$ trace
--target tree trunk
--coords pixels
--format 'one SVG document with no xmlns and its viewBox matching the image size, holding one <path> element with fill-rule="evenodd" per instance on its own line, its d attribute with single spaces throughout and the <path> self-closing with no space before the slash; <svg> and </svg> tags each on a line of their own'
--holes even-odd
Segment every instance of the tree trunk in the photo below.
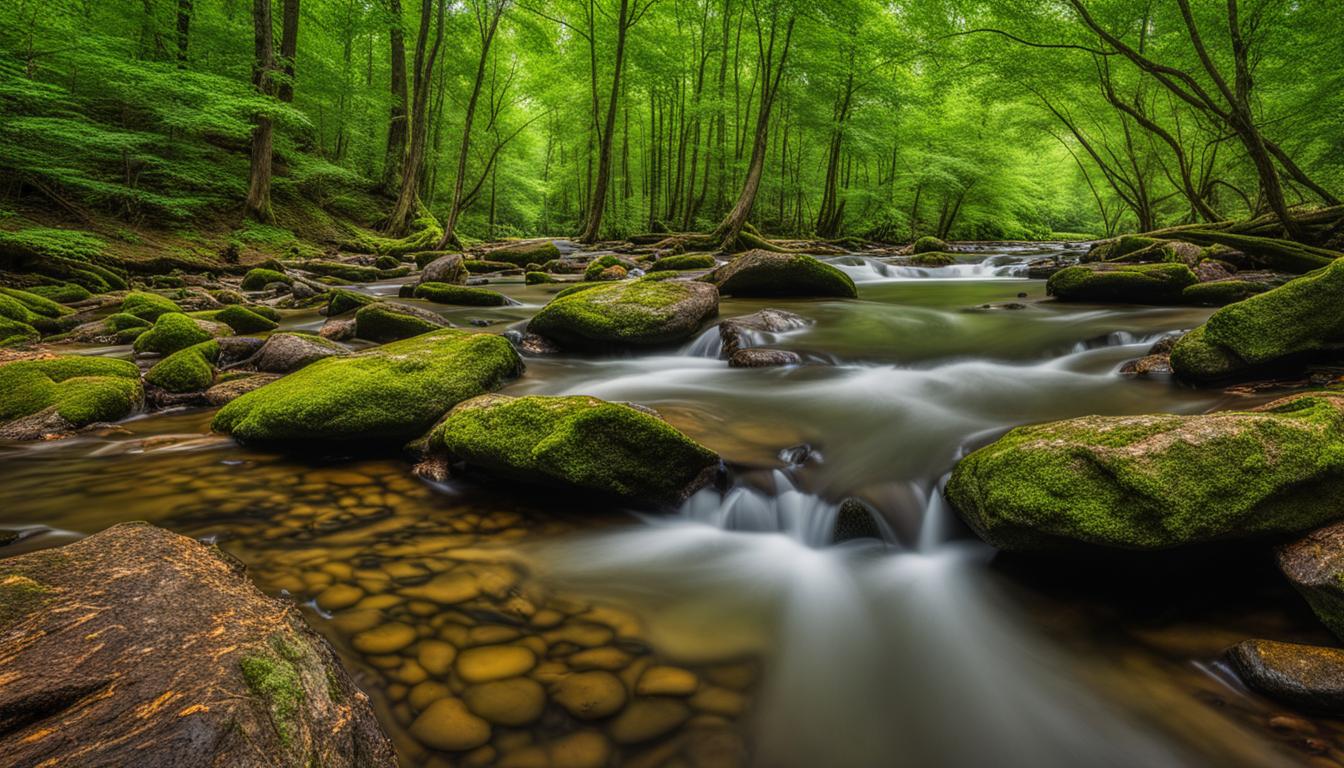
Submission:
<svg viewBox="0 0 1344 768">
<path fill-rule="evenodd" d="M 413 73 L 411 110 L 408 128 L 408 147 L 403 165 L 399 194 L 385 229 L 389 235 L 404 236 L 420 201 L 418 193 L 420 177 L 419 169 L 423 163 L 428 123 L 428 103 L 430 95 L 430 84 L 443 35 L 444 17 L 444 0 L 422 0 L 420 31 L 418 35 Z M 435 30 L 432 46 L 429 42 L 431 25 Z"/>
<path fill-rule="evenodd" d="M 278 87 L 278 98 L 285 103 L 292 102 L 294 93 L 295 60 L 297 48 L 299 17 L 299 0 L 284 0 L 282 15 L 282 29 L 280 49 L 281 65 L 285 76 Z M 349 51 L 347 46 L 346 60 L 348 65 Z"/>
<path fill-rule="evenodd" d="M 444 226 L 444 233 L 437 247 L 439 251 L 449 247 L 460 248 L 455 229 L 464 205 L 465 179 L 475 113 L 484 78 L 490 48 L 501 18 L 507 5 L 507 0 L 489 0 L 488 16 L 483 14 L 480 18 L 483 25 L 480 31 L 482 43 L 474 81 L 467 105 L 456 167 L 452 199 Z M 493 207 L 493 184 L 492 180 L 492 211 Z"/>
<path fill-rule="evenodd" d="M 388 10 L 392 17 L 392 23 L 389 30 L 390 43 L 391 87 L 392 100 L 381 184 L 384 193 L 391 194 L 398 191 L 406 146 L 408 101 L 404 37 L 401 25 L 403 17 L 401 0 L 388 0 Z"/>
<path fill-rule="evenodd" d="M 600 233 L 611 169 L 612 144 L 624 57 L 627 33 L 631 24 L 628 13 L 629 0 L 621 0 L 618 15 L 618 34 L 612 86 L 599 153 L 597 178 L 593 190 L 586 223 L 579 237 L 580 241 L 586 243 L 596 242 Z"/>
<path fill-rule="evenodd" d="M 185 69 L 188 59 L 188 55 L 190 32 L 190 27 L 193 11 L 192 0 L 178 0 L 177 15 L 177 59 L 179 68 Z"/>
<path fill-rule="evenodd" d="M 258 114 L 255 118 L 251 141 L 249 188 L 245 206 L 246 214 L 263 222 L 273 221 L 270 193 L 273 141 L 273 128 L 270 116 L 266 114 Z M 274 95 L 270 74 L 273 67 L 273 50 L 271 0 L 253 0 L 254 41 L 253 84 L 257 91 L 266 96 Z"/>
<path fill-rule="evenodd" d="M 786 64 L 796 17 L 790 16 L 786 25 L 786 32 L 780 57 L 772 72 L 773 55 L 776 39 L 777 19 L 772 20 L 768 45 L 758 36 L 758 46 L 761 51 L 763 70 L 759 76 L 761 94 L 752 152 L 741 192 L 734 206 L 712 235 L 713 239 L 719 240 L 721 250 L 730 251 L 738 250 L 740 237 L 750 215 L 759 189 L 768 147 L 769 131 L 769 119 Z"/>
</svg>

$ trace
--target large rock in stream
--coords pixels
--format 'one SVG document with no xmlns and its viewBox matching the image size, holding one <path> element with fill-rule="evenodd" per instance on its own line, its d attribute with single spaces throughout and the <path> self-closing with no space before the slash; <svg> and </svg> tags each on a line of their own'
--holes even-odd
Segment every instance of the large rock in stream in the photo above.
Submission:
<svg viewBox="0 0 1344 768">
<path fill-rule="evenodd" d="M 1255 368 L 1316 359 L 1337 359 L 1344 354 L 1344 263 L 1342 259 L 1325 268 L 1218 310 L 1206 322 L 1178 342 L 1172 352 L 1172 365 L 1178 376 L 1197 381 L 1217 380 Z"/>
<path fill-rule="evenodd" d="M 101 357 L 76 355 L 56 356 L 44 353 L 19 353 L 8 361 L 0 363 L 0 439 L 35 439 L 53 435 L 62 435 L 97 422 L 116 421 L 132 414 L 143 406 L 144 396 L 139 367 L 128 361 Z"/>
<path fill-rule="evenodd" d="M 0 760 L 7 766 L 110 766 L 207 766 L 215 768 L 394 768 L 396 760 L 391 743 L 377 723 L 368 697 L 358 690 L 325 640 L 305 624 L 296 605 L 266 597 L 246 578 L 236 561 L 188 538 L 141 523 L 122 524 L 75 543 L 0 561 Z"/>
<path fill-rule="evenodd" d="M 1273 699 L 1302 710 L 1335 715 L 1344 714 L 1344 649 L 1256 639 L 1242 642 L 1227 652 L 1227 658 L 1242 680 L 1251 688 Z"/>
<path fill-rule="evenodd" d="M 1344 523 L 1337 523 L 1314 531 L 1302 538 L 1278 549 L 1278 565 L 1283 573 L 1307 602 L 1320 620 L 1339 638 L 1344 639 Z"/>
<path fill-rule="evenodd" d="M 1200 542 L 1306 531 L 1344 516 L 1344 391 L 1292 395 L 1251 411 L 1230 411 L 1199 415 L 1092 416 L 1014 429 L 997 441 L 969 455 L 957 465 L 947 486 L 947 496 L 964 518 L 987 542 L 1004 549 L 1032 549 L 1056 546 L 1069 541 L 1132 549 L 1159 549 Z"/>
<path fill-rule="evenodd" d="M 1161 305 L 1182 303 L 1184 289 L 1197 283 L 1198 279 L 1192 270 L 1182 263 L 1126 264 L 1103 263 L 1068 267 L 1052 275 L 1047 282 L 1047 294 L 1065 302 L 1112 302 Z"/>
<path fill-rule="evenodd" d="M 740 297 L 819 297 L 857 298 L 857 289 L 851 278 L 842 271 L 811 256 L 801 254 L 779 253 L 762 250 L 750 250 L 736 257 L 728 263 L 716 269 L 701 279 L 717 286 L 722 295 Z"/>
<path fill-rule="evenodd" d="M 459 404 L 429 436 L 428 449 L 507 479 L 597 493 L 607 497 L 647 506 L 678 503 L 711 479 L 720 462 L 718 456 L 657 417 L 633 407 L 585 396 L 560 397 L 484 395 Z"/>
<path fill-rule="evenodd" d="M 718 291 L 711 285 L 687 281 L 639 279 L 606 285 L 584 286 L 582 290 L 559 295 L 539 311 L 529 323 L 527 330 L 552 340 L 562 347 L 579 350 L 601 350 L 625 347 L 654 347 L 679 343 L 692 337 L 706 320 L 718 313 Z"/>
<path fill-rule="evenodd" d="M 522 363 L 510 343 L 498 335 L 443 329 L 347 356 L 328 357 L 229 402 L 215 416 L 212 427 L 244 442 L 275 443 L 320 442 L 398 444 L 422 435 L 457 403 L 494 389 L 521 371 Z"/>
</svg>

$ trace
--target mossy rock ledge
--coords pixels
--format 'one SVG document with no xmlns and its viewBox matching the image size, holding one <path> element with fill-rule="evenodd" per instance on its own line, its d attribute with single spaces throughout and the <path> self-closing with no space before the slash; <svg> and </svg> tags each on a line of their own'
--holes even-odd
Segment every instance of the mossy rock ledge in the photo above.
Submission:
<svg viewBox="0 0 1344 768">
<path fill-rule="evenodd" d="M 394 748 L 376 721 L 369 699 L 357 688 L 326 641 L 306 625 L 296 604 L 264 596 L 230 558 L 189 538 L 142 523 L 126 523 L 65 546 L 0 560 L 0 630 L 5 631 L 7 652 L 0 660 L 0 712 L 8 714 L 0 748 L 7 765 L 200 766 L 226 768 L 395 768 Z"/>
<path fill-rule="evenodd" d="M 489 394 L 460 403 L 430 434 L 430 450 L 505 479 L 572 489 L 643 506 L 675 505 L 711 479 L 719 464 L 718 456 L 655 416 L 624 404 L 612 403 L 588 396 L 551 397 L 537 396 L 515 397 Z"/>
<path fill-rule="evenodd" d="M 1110 302 L 1159 305 L 1183 303 L 1183 289 L 1198 283 L 1198 278 L 1186 264 L 1171 263 L 1150 264 L 1092 264 L 1069 267 L 1052 274 L 1047 283 L 1047 294 L 1065 302 Z"/>
<path fill-rule="evenodd" d="M 1336 523 L 1314 531 L 1299 540 L 1281 547 L 1278 552 L 1278 564 L 1280 569 L 1310 606 L 1322 623 L 1338 637 L 1344 640 L 1344 523 Z"/>
<path fill-rule="evenodd" d="M 492 390 L 522 371 L 522 363 L 510 343 L 498 335 L 443 329 L 354 354 L 317 360 L 293 373 L 231 401 L 215 415 L 212 428 L 244 442 L 271 444 L 316 442 L 400 444 L 422 435 L 457 403 Z"/>
<path fill-rule="evenodd" d="M 94 423 L 120 420 L 143 407 L 144 395 L 139 368 L 129 361 L 99 357 L 74 355 L 54 357 L 34 354 L 31 358 L 0 364 L 0 439 L 36 439 L 55 434 L 65 434 Z"/>
<path fill-rule="evenodd" d="M 705 321 L 717 315 L 719 294 L 711 284 L 681 281 L 661 281 L 642 279 L 615 283 L 573 286 L 560 294 L 539 311 L 529 323 L 527 330 L 552 340 L 564 348 L 594 351 L 626 347 L 658 347 L 686 341 L 697 333 Z"/>
<path fill-rule="evenodd" d="M 1052 548 L 1074 542 L 1111 547 L 1153 550 L 1203 542 L 1284 534 L 1312 529 L 1344 516 L 1344 393 L 1312 392 L 1283 398 L 1251 411 L 1228 411 L 1202 415 L 1091 416 L 1015 429 L 997 441 L 967 456 L 955 467 L 946 489 L 947 497 L 971 527 L 993 546 L 1014 550 Z"/>
<path fill-rule="evenodd" d="M 738 256 L 728 263 L 719 267 L 701 279 L 717 286 L 722 295 L 744 297 L 857 298 L 857 289 L 851 278 L 842 271 L 811 256 L 800 254 L 777 253 L 763 250 L 751 250 Z"/>
<path fill-rule="evenodd" d="M 1248 369 L 1316 359 L 1338 359 L 1344 355 L 1344 277 L 1344 259 L 1327 267 L 1218 310 L 1205 323 L 1182 339 L 1173 350 L 1172 360 L 1176 375 L 1195 381 L 1217 380 Z"/>
</svg>

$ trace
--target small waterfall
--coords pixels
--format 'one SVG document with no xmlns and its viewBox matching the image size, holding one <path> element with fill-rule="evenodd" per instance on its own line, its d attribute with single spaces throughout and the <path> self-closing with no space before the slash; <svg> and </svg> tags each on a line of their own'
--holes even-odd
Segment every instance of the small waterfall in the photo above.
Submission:
<svg viewBox="0 0 1344 768">
<path fill-rule="evenodd" d="M 909 265 L 894 265 L 877 259 L 852 255 L 830 260 L 831 264 L 845 272 L 857 283 L 910 280 L 954 280 L 1023 279 L 1027 277 L 1028 257 L 1002 254 L 994 254 L 974 263 L 956 263 L 939 267 L 924 267 Z"/>
<path fill-rule="evenodd" d="M 839 505 L 798 489 L 793 479 L 784 470 L 774 470 L 770 476 L 770 492 L 742 485 L 736 486 L 723 493 L 711 488 L 703 489 L 691 497 L 682 508 L 681 515 L 691 520 L 726 530 L 765 533 L 783 533 L 809 547 L 818 548 L 830 545 Z"/>
<path fill-rule="evenodd" d="M 690 343 L 682 348 L 680 352 L 682 356 L 718 359 L 722 352 L 722 343 L 720 331 L 717 324 L 704 331 Z"/>
</svg>

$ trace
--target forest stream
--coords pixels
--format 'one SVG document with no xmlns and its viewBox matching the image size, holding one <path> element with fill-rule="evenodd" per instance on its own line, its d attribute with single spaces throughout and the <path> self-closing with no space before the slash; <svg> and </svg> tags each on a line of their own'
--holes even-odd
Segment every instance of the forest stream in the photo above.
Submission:
<svg viewBox="0 0 1344 768">
<path fill-rule="evenodd" d="M 1165 377 L 1126 378 L 1118 370 L 1164 336 L 1201 325 L 1212 309 L 1044 303 L 1045 282 L 1026 278 L 1026 262 L 1081 245 L 975 245 L 946 268 L 914 268 L 856 254 L 824 257 L 858 284 L 858 300 L 722 300 L 723 320 L 772 307 L 802 315 L 807 325 L 748 342 L 799 353 L 803 366 L 729 369 L 714 326 L 679 348 L 613 357 L 567 353 L 525 357 L 526 373 L 501 389 L 502 394 L 585 395 L 645 405 L 726 460 L 724 479 L 695 493 L 673 514 L 592 514 L 580 498 L 472 482 L 423 480 L 401 458 L 280 454 L 249 448 L 209 431 L 213 409 L 175 407 L 61 441 L 1 444 L 0 528 L 22 531 L 5 555 L 61 544 L 122 521 L 143 520 L 220 545 L 241 560 L 263 592 L 292 595 L 371 698 L 405 766 L 583 764 L 594 755 L 617 755 L 621 766 L 1029 766 L 1340 765 L 1344 723 L 1289 714 L 1246 690 L 1220 659 L 1225 648 L 1247 637 L 1272 635 L 1318 642 L 1329 636 L 1280 579 L 1264 553 L 1190 554 L 1119 562 L 1043 557 L 1024 562 L 981 543 L 946 506 L 940 487 L 957 459 L 1016 425 L 1094 414 L 1195 413 L 1266 403 L 1274 392 L 1190 388 Z M 411 733 L 415 711 L 465 682 L 477 683 L 473 711 L 491 713 L 485 741 L 467 752 L 434 749 L 463 734 Z M 409 299 L 461 326 L 508 334 L 549 301 L 558 286 L 502 279 L 489 284 L 518 303 L 501 307 L 447 307 Z M 858 496 L 881 513 L 873 537 L 833 543 L 841 501 Z M 315 330 L 326 320 L 314 310 L 287 314 L 281 328 Z M 396 295 L 399 280 L 347 286 L 367 294 Z M 76 349 L 130 359 L 130 346 Z"/>
</svg>

